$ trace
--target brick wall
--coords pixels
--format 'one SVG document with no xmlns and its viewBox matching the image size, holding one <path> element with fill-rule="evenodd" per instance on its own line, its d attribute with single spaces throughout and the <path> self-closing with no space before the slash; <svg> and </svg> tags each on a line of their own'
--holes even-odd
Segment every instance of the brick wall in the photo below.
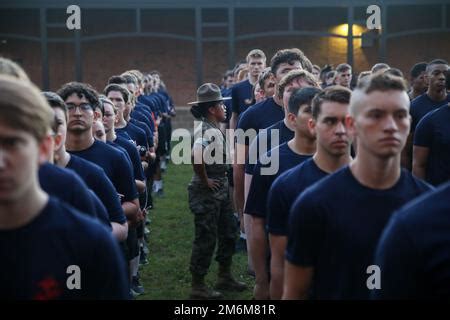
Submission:
<svg viewBox="0 0 450 320">
<path fill-rule="evenodd" d="M 99 90 L 103 89 L 109 76 L 120 73 L 127 69 L 135 68 L 145 71 L 156 69 L 160 71 L 176 103 L 180 107 L 195 99 L 196 85 L 195 54 L 195 43 L 191 41 L 156 38 L 118 38 L 82 43 L 83 81 L 90 83 Z M 264 50 L 269 59 L 279 48 L 297 47 L 303 50 L 313 63 L 320 65 L 346 62 L 346 39 L 307 37 L 268 37 L 237 41 L 235 48 L 235 60 L 243 60 L 250 49 L 257 48 Z M 387 62 L 400 69 L 406 74 L 411 66 L 418 61 L 428 61 L 437 57 L 450 60 L 450 33 L 436 33 L 389 39 L 387 47 Z M 143 12 L 143 31 L 170 32 L 191 36 L 195 34 L 192 8 L 167 12 L 147 10 Z M 238 9 L 236 19 L 236 35 L 252 32 L 266 32 L 272 30 L 285 30 L 287 26 L 286 15 L 287 9 L 275 9 L 268 12 L 263 9 Z M 13 59 L 22 64 L 34 82 L 42 85 L 41 49 L 39 43 L 22 40 L 0 39 L 0 54 Z M 50 90 L 56 90 L 64 83 L 75 79 L 75 57 L 73 44 L 54 43 L 49 45 Z M 128 11 L 122 14 L 120 10 L 94 11 L 85 15 L 83 37 L 103 32 L 133 31 L 133 24 L 122 20 L 132 17 Z M 223 73 L 228 67 L 228 50 L 227 43 L 219 42 L 205 42 L 203 46 L 203 81 L 219 83 Z M 38 36 L 39 27 L 37 10 L 0 10 L 0 29 L 4 32 Z M 301 10 L 295 8 L 294 15 L 302 19 L 296 19 L 295 28 L 301 30 L 329 30 L 329 26 L 345 22 L 345 10 L 341 8 L 339 17 L 335 11 L 322 11 L 318 13 L 316 9 Z M 432 24 L 436 19 L 436 7 L 417 15 L 421 9 L 413 8 L 404 14 L 412 15 L 416 12 L 417 19 L 401 20 L 389 19 L 390 31 L 408 30 L 408 22 L 420 27 Z M 354 71 L 358 73 L 371 67 L 378 60 L 378 47 L 376 43 L 370 48 L 361 48 L 359 39 L 354 41 Z M 49 12 L 49 22 L 64 21 L 65 13 L 60 10 Z M 215 21 L 220 20 L 226 10 L 216 10 L 209 15 Z M 63 37 L 72 37 L 71 31 L 64 31 L 48 34 Z M 224 31 L 205 32 L 205 36 L 225 36 Z M 270 14 L 270 23 L 261 23 L 268 14 Z M 400 16 L 404 12 L 392 10 L 396 17 Z M 323 14 L 330 18 L 323 20 Z"/>
</svg>

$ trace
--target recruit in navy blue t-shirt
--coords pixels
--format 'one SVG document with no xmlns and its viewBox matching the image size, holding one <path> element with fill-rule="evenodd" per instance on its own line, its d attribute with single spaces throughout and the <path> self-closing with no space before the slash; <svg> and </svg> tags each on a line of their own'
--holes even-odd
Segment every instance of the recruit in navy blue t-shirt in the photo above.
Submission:
<svg viewBox="0 0 450 320">
<path fill-rule="evenodd" d="M 92 217 L 97 218 L 97 212 L 95 204 L 91 194 L 89 192 L 89 188 L 77 174 L 69 170 L 67 170 L 46 162 L 39 167 L 39 181 L 42 189 L 49 194 L 65 202 L 81 212 Z"/>
<path fill-rule="evenodd" d="M 254 129 L 256 131 L 255 134 L 258 134 L 259 130 L 266 128 L 283 119 L 285 115 L 283 107 L 275 103 L 274 98 L 269 98 L 254 105 L 242 114 L 237 125 L 237 129 L 241 129 L 245 131 L 244 132 L 250 129 Z M 238 143 L 248 145 L 253 141 L 244 140 L 246 141 L 241 141 L 240 142 L 238 138 Z"/>
<path fill-rule="evenodd" d="M 295 132 L 288 128 L 285 123 L 284 119 L 265 129 L 261 129 L 255 138 L 250 145 L 249 150 L 249 156 L 246 162 L 245 167 L 245 173 L 252 175 L 254 170 L 255 165 L 260 156 L 265 153 L 269 150 L 290 140 L 294 138 Z M 251 158 L 253 155 L 257 156 L 256 160 Z M 278 130 L 278 134 L 277 136 L 274 130 Z M 274 134 L 274 140 L 272 140 L 272 134 Z"/>
<path fill-rule="evenodd" d="M 312 158 L 306 160 L 302 163 L 288 170 L 279 176 L 273 183 L 269 191 L 267 213 L 267 226 L 268 232 L 275 235 L 286 236 L 288 235 L 288 227 L 289 213 L 293 203 L 298 196 L 307 188 L 328 175 L 328 173 L 320 169 Z"/>
<path fill-rule="evenodd" d="M 56 198 L 50 197 L 44 209 L 30 222 L 24 226 L 10 230 L 0 230 L 0 299 L 29 300 L 88 299 L 105 299 L 109 300 L 128 299 L 129 292 L 125 263 L 118 246 L 117 242 L 105 228 L 93 219 L 84 215 Z M 76 271 L 80 276 L 80 289 L 75 288 L 69 289 L 68 284 L 74 284 L 75 280 L 69 280 L 70 275 L 76 276 Z"/>
<path fill-rule="evenodd" d="M 286 253 L 286 259 L 291 263 L 298 266 L 314 268 L 314 280 L 312 286 L 312 297 L 316 299 L 369 299 L 370 291 L 367 286 L 367 280 L 369 276 L 367 269 L 374 264 L 375 249 L 382 232 L 394 211 L 432 188 L 423 181 L 414 177 L 407 170 L 402 170 L 399 180 L 391 188 L 384 190 L 372 189 L 361 184 L 353 175 L 348 166 L 322 179 L 304 191 L 295 201 L 290 211 L 288 241 Z"/>
<path fill-rule="evenodd" d="M 429 148 L 429 153 L 427 163 L 425 180 L 430 183 L 436 186 L 450 180 L 450 106 L 446 105 L 429 113 L 419 122 L 414 135 L 414 145 Z"/>
<path fill-rule="evenodd" d="M 372 298 L 381 299 L 450 299 L 450 293 L 450 184 L 448 183 L 411 202 L 395 213 L 384 231 L 377 248 L 375 263 L 382 270 L 381 279 L 381 289 L 372 291 Z"/>
<path fill-rule="evenodd" d="M 411 131 L 415 131 L 416 127 L 421 119 L 427 114 L 432 111 L 450 102 L 450 95 L 447 95 L 447 98 L 443 101 L 435 101 L 431 100 L 427 93 L 425 93 L 412 100 L 410 107 L 410 112 L 412 119 L 411 127 Z"/>
<path fill-rule="evenodd" d="M 246 203 L 245 213 L 262 218 L 266 218 L 267 214 L 267 199 L 270 188 L 273 182 L 280 174 L 310 158 L 312 155 L 300 155 L 291 150 L 287 142 L 274 148 L 262 156 L 255 168 Z M 275 161 L 278 161 L 278 170 L 274 167 L 276 171 L 271 174 L 265 174 L 263 170 L 273 166 Z M 262 164 L 270 157 L 272 157 L 270 164 Z"/>
<path fill-rule="evenodd" d="M 131 201 L 138 198 L 138 194 L 133 176 L 132 168 L 127 159 L 121 152 L 101 141 L 95 140 L 93 144 L 88 148 L 81 151 L 69 151 L 69 152 L 85 159 L 99 165 L 110 179 L 119 194 L 123 195 L 122 202 Z"/>
<path fill-rule="evenodd" d="M 249 106 L 253 104 L 253 98 L 252 100 L 253 95 L 252 93 L 253 87 L 248 79 L 235 84 L 231 89 L 231 93 L 232 101 L 231 103 L 232 107 L 232 111 L 239 115 L 247 110 Z"/>
<path fill-rule="evenodd" d="M 121 224 L 126 223 L 126 218 L 124 212 L 120 203 L 120 199 L 114 186 L 102 168 L 90 161 L 88 161 L 75 155 L 71 154 L 70 159 L 66 167 L 68 169 L 75 171 L 84 181 L 87 185 L 97 196 L 101 201 L 107 210 L 110 222 L 115 222 Z"/>
</svg>

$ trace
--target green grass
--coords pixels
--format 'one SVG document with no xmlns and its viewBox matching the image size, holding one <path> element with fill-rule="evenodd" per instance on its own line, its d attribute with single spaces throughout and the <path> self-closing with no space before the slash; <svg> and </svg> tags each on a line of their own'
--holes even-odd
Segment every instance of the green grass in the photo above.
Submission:
<svg viewBox="0 0 450 320">
<path fill-rule="evenodd" d="M 140 300 L 155 299 L 164 299 L 171 300 L 188 299 L 190 292 L 190 286 L 191 278 L 189 270 L 189 263 L 194 233 L 193 216 L 188 207 L 187 187 L 192 175 L 192 167 L 188 165 L 176 165 L 170 164 L 164 178 L 164 191 L 166 195 L 162 198 L 154 197 L 155 209 L 150 211 L 151 216 L 149 247 L 150 252 L 149 257 L 150 263 L 140 269 L 141 280 L 145 288 L 145 294 L 139 297 Z M 233 273 L 237 279 L 246 282 L 249 288 L 245 291 L 238 293 L 224 293 L 226 299 L 235 300 L 242 300 L 251 299 L 254 279 L 247 275 L 247 253 L 236 253 L 233 258 Z M 214 285 L 217 273 L 217 263 L 214 259 L 206 280 L 209 285 Z"/>
</svg>

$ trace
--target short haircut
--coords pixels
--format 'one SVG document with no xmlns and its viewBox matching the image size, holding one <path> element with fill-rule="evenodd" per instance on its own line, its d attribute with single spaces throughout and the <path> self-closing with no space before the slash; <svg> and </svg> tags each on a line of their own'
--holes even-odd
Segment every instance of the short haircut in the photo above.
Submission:
<svg viewBox="0 0 450 320">
<path fill-rule="evenodd" d="M 91 86 L 89 84 L 77 82 L 70 82 L 63 85 L 57 92 L 58 96 L 59 95 L 65 102 L 69 96 L 75 93 L 80 98 L 85 97 L 91 105 L 94 110 L 99 103 L 98 98 L 98 94 L 96 90 Z"/>
<path fill-rule="evenodd" d="M 251 58 L 256 58 L 266 60 L 266 56 L 262 50 L 258 49 L 252 49 L 247 55 L 246 60 L 247 64 L 249 62 Z"/>
<path fill-rule="evenodd" d="M 126 84 L 133 84 L 137 86 L 139 82 L 137 77 L 134 74 L 126 72 L 122 74 L 121 73 L 121 77 L 125 78 Z"/>
<path fill-rule="evenodd" d="M 24 70 L 18 64 L 11 60 L 3 57 L 0 57 L 0 74 L 4 74 L 12 76 L 18 79 L 26 81 L 30 81 L 28 76 Z"/>
<path fill-rule="evenodd" d="M 421 73 L 426 71 L 427 65 L 427 63 L 425 62 L 420 62 L 415 64 L 414 64 L 409 73 L 411 78 L 414 79 L 420 76 Z"/>
<path fill-rule="evenodd" d="M 332 67 L 331 65 L 326 65 L 321 69 L 320 74 L 320 79 L 324 82 L 326 79 L 327 74 L 334 69 Z"/>
<path fill-rule="evenodd" d="M 264 85 L 267 79 L 268 79 L 272 76 L 271 69 L 269 68 L 265 68 L 259 76 L 258 79 L 258 83 L 261 89 L 264 90 Z"/>
<path fill-rule="evenodd" d="M 319 86 L 315 78 L 312 74 L 305 70 L 292 70 L 286 74 L 281 80 L 278 86 L 278 90 L 277 94 L 279 98 L 282 98 L 285 90 L 286 86 L 292 82 L 297 79 L 303 79 L 309 84 L 314 87 L 319 87 Z"/>
<path fill-rule="evenodd" d="M 371 75 L 373 73 L 370 71 L 363 71 L 358 75 L 357 82 L 357 86 L 358 84 L 358 83 L 364 79 L 366 77 Z"/>
<path fill-rule="evenodd" d="M 301 65 L 303 69 L 306 69 L 311 72 L 312 70 L 308 70 L 308 65 L 312 69 L 312 65 L 310 61 L 309 61 L 301 50 L 297 48 L 293 48 L 291 49 L 284 49 L 277 51 L 271 60 L 270 64 L 272 73 L 275 75 L 279 67 L 282 63 L 286 63 L 291 65 L 298 61 Z"/>
<path fill-rule="evenodd" d="M 227 70 L 224 75 L 223 78 L 225 80 L 229 77 L 234 77 L 233 71 L 231 70 Z"/>
<path fill-rule="evenodd" d="M 406 81 L 402 78 L 385 72 L 379 72 L 373 74 L 370 76 L 363 79 L 358 85 L 353 92 L 352 96 L 350 100 L 350 112 L 352 116 L 356 116 L 363 103 L 361 101 L 363 96 L 367 95 L 375 91 L 380 91 L 385 92 L 390 90 L 394 90 L 403 91 L 406 95 L 407 87 Z"/>
<path fill-rule="evenodd" d="M 140 86 L 144 80 L 144 76 L 143 73 L 136 69 L 134 69 L 126 71 L 126 73 L 129 73 L 135 76 L 137 80 L 138 83 L 136 83 Z M 159 76 L 160 76 L 159 72 L 157 71 L 153 71 Z"/>
<path fill-rule="evenodd" d="M 347 88 L 337 85 L 333 85 L 335 86 L 330 86 L 325 89 L 319 93 L 315 96 L 312 102 L 312 117 L 316 120 L 318 119 L 321 113 L 321 108 L 324 102 L 333 102 L 345 104 L 349 104 L 352 92 Z"/>
<path fill-rule="evenodd" d="M 384 63 L 377 63 L 372 67 L 371 72 L 374 73 L 375 73 L 383 69 L 388 69 L 391 67 L 388 64 Z"/>
<path fill-rule="evenodd" d="M 403 78 L 404 78 L 402 71 L 397 68 L 388 68 L 390 69 L 383 71 L 385 72 L 393 75 L 396 76 Z"/>
<path fill-rule="evenodd" d="M 37 87 L 30 82 L 6 75 L 0 75 L 0 106 L 1 122 L 5 125 L 15 129 L 22 130 L 30 134 L 40 143 L 47 135 L 52 126 L 54 119 L 54 113 Z"/>
<path fill-rule="evenodd" d="M 112 75 L 108 80 L 108 84 L 121 84 L 119 85 L 125 84 L 127 83 L 126 79 L 123 76 L 119 75 Z"/>
<path fill-rule="evenodd" d="M 427 66 L 426 71 L 429 72 L 432 66 L 435 65 L 447 65 L 448 67 L 448 62 L 446 60 L 440 59 L 435 59 L 431 61 L 430 61 Z"/>
<path fill-rule="evenodd" d="M 130 94 L 129 90 L 124 87 L 124 86 L 116 84 L 109 84 L 109 85 L 105 87 L 104 92 L 105 95 L 108 96 L 109 92 L 113 91 L 117 91 L 121 93 L 122 96 L 125 103 L 128 103 Z"/>
<path fill-rule="evenodd" d="M 336 72 L 338 73 L 342 73 L 347 71 L 348 70 L 352 71 L 352 67 L 349 64 L 345 63 L 341 63 L 343 64 L 339 64 L 336 68 Z"/>
<path fill-rule="evenodd" d="M 326 75 L 326 80 L 331 79 L 329 78 L 334 78 L 336 76 L 337 72 L 334 70 L 329 71 Z"/>
<path fill-rule="evenodd" d="M 50 106 L 54 109 L 57 108 L 61 109 L 64 113 L 64 115 L 67 122 L 68 115 L 67 117 L 67 111 L 68 113 L 67 107 L 64 101 L 57 93 L 49 91 L 45 91 L 47 92 L 42 92 L 42 94 L 47 101 Z"/>
<path fill-rule="evenodd" d="M 118 109 L 117 108 L 112 101 L 105 96 L 103 95 L 101 95 L 99 100 L 103 107 L 103 111 L 105 110 L 104 105 L 107 104 L 111 105 L 113 109 L 114 114 L 117 114 Z M 103 113 L 104 115 L 104 112 Z"/>
<path fill-rule="evenodd" d="M 321 68 L 319 66 L 314 64 L 313 67 L 313 69 L 315 69 L 319 71 L 320 74 Z"/>
<path fill-rule="evenodd" d="M 322 90 L 316 87 L 307 87 L 305 88 L 299 88 L 294 91 L 291 96 L 288 102 L 288 108 L 289 112 L 294 114 L 297 115 L 299 110 L 301 106 L 305 104 L 310 105 L 315 95 L 321 92 Z"/>
</svg>

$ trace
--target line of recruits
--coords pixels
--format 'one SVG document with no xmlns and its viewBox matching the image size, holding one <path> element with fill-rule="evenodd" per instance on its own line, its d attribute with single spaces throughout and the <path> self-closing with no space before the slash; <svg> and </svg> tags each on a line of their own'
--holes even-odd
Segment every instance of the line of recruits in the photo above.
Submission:
<svg viewBox="0 0 450 320">
<path fill-rule="evenodd" d="M 0 58 L 0 258 L 0 297 L 7 299 L 29 299 L 40 300 L 63 299 L 130 299 L 145 292 L 139 280 L 139 266 L 147 263 L 148 248 L 146 242 L 150 233 L 148 211 L 153 206 L 152 195 L 162 196 L 162 173 L 166 168 L 167 155 L 170 149 L 170 118 L 175 116 L 174 106 L 157 71 L 144 75 L 137 70 L 130 70 L 120 75 L 111 77 L 101 95 L 88 84 L 75 82 L 66 83 L 56 92 L 41 92 L 29 79 L 24 70 L 11 60 Z"/>
<path fill-rule="evenodd" d="M 339 64 L 334 71 L 329 65 L 322 69 L 312 64 L 301 50 L 294 48 L 277 51 L 266 68 L 266 55 L 259 49 L 250 51 L 245 61 L 224 76 L 222 89 L 208 82 L 197 89 L 197 101 L 192 102 L 191 113 L 202 121 L 195 130 L 204 133 L 194 143 L 192 151 L 194 175 L 188 189 L 190 208 L 195 218 L 195 237 L 191 256 L 192 298 L 212 299 L 221 297 L 222 279 L 228 278 L 228 289 L 242 290 L 243 286 L 228 274 L 238 229 L 232 227 L 233 211 L 239 219 L 239 229 L 248 254 L 248 273 L 255 275 L 254 299 L 334 299 L 449 298 L 450 293 L 450 124 L 449 65 L 445 60 L 435 59 L 427 63 L 418 63 L 412 67 L 409 87 L 401 71 L 379 62 L 369 71 L 362 72 L 353 86 L 351 65 Z M 205 286 L 203 279 L 210 265 L 216 242 L 218 246 L 216 258 L 220 267 L 217 291 Z M 219 150 L 232 153 L 234 160 L 232 171 L 224 162 L 210 160 L 211 155 Z M 227 141 L 234 141 L 233 146 L 227 146 Z"/>
</svg>

